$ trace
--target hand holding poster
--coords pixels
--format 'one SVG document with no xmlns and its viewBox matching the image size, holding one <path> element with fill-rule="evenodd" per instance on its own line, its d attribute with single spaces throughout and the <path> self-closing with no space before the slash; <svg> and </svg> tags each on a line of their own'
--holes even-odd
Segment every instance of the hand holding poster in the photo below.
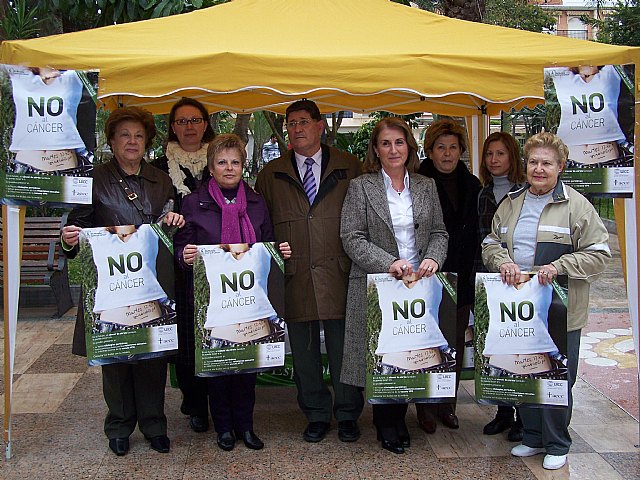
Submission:
<svg viewBox="0 0 640 480">
<path fill-rule="evenodd" d="M 480 274 L 476 276 L 475 329 L 476 337 L 476 397 L 481 403 L 502 404 L 536 404 L 554 406 L 566 406 L 568 398 L 567 382 L 566 337 L 567 328 L 566 309 L 566 276 L 561 276 L 551 285 L 540 285 L 536 274 L 522 274 L 520 283 L 515 286 L 504 284 L 499 274 Z"/>
<path fill-rule="evenodd" d="M 367 287 L 369 347 L 367 357 L 367 371 L 366 394 L 370 403 L 385 403 L 421 401 L 436 401 L 455 396 L 455 372 L 456 352 L 449 345 L 455 344 L 456 312 L 456 275 L 439 273 L 435 276 L 416 279 L 415 274 L 399 280 L 387 273 L 377 274 L 369 274 Z"/>
<path fill-rule="evenodd" d="M 281 257 L 271 242 L 251 244 L 209 245 L 199 246 L 194 268 L 194 294 L 196 357 L 196 374 L 200 376 L 226 375 L 230 373 L 263 371 L 284 365 L 284 323 L 283 319 L 284 289 L 283 263 Z"/>
<path fill-rule="evenodd" d="M 81 263 L 83 286 L 82 304 L 84 308 L 88 365 L 100 365 L 167 355 L 175 352 L 178 347 L 175 305 L 166 292 L 172 290 L 162 286 L 156 272 L 158 257 L 160 240 L 152 224 L 144 224 L 137 226 L 132 225 L 98 228 L 81 229 L 79 258 Z"/>
<path fill-rule="evenodd" d="M 547 112 L 547 123 L 550 131 L 557 134 L 569 148 L 569 160 L 563 176 L 563 182 L 584 193 L 612 194 L 618 196 L 631 196 L 633 181 L 634 125 L 634 65 L 607 65 L 593 66 L 581 65 L 574 67 L 545 68 L 545 101 Z"/>
<path fill-rule="evenodd" d="M 97 73 L 69 70 L 63 71 L 46 67 L 32 68 L 10 65 L 0 65 L 0 95 L 3 105 L 0 111 L 0 133 L 2 137 L 0 152 L 2 187 L 1 197 L 4 203 L 23 204 L 47 202 L 54 205 L 81 204 L 91 204 L 91 173 L 96 142 L 95 136 Z"/>
</svg>

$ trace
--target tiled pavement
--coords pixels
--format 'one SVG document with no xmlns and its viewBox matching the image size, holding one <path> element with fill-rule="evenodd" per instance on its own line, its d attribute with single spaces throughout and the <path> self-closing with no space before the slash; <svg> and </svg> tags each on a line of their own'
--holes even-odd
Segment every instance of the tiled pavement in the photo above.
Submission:
<svg viewBox="0 0 640 480">
<path fill-rule="evenodd" d="M 0 461 L 0 479 L 236 479 L 388 479 L 565 479 L 640 479 L 639 427 L 637 421 L 618 405 L 637 417 L 637 374 L 633 352 L 628 350 L 628 314 L 619 283 L 619 255 L 606 276 L 595 285 L 591 307 L 591 325 L 582 334 L 592 346 L 598 358 L 613 359 L 617 363 L 581 361 L 578 381 L 574 390 L 575 403 L 571 431 L 574 441 L 567 466 L 555 472 L 543 471 L 541 455 L 522 460 L 509 455 L 510 444 L 503 435 L 492 437 L 482 435 L 482 426 L 492 418 L 493 408 L 477 405 L 473 399 L 473 382 L 463 381 L 458 410 L 462 428 L 455 431 L 440 426 L 434 435 L 426 435 L 417 428 L 414 408 L 410 407 L 408 423 L 413 444 L 405 455 L 394 455 L 380 449 L 371 422 L 371 409 L 367 406 L 360 423 L 364 434 L 358 442 L 346 445 L 337 439 L 335 423 L 327 439 L 318 444 L 306 444 L 300 436 L 306 422 L 297 408 L 294 388 L 262 387 L 258 389 L 254 428 L 267 445 L 263 451 L 252 451 L 239 444 L 231 453 L 217 449 L 213 432 L 197 434 L 188 429 L 188 419 L 179 413 L 180 392 L 167 386 L 166 410 L 172 446 L 170 454 L 154 453 L 138 431 L 131 436 L 131 452 L 125 457 L 115 457 L 108 448 L 102 429 L 105 406 L 102 398 L 100 368 L 88 368 L 84 360 L 70 354 L 73 325 L 72 313 L 60 320 L 49 320 L 52 310 L 21 310 L 18 330 L 13 409 L 13 459 Z M 0 395 L 4 391 L 0 376 Z"/>
</svg>

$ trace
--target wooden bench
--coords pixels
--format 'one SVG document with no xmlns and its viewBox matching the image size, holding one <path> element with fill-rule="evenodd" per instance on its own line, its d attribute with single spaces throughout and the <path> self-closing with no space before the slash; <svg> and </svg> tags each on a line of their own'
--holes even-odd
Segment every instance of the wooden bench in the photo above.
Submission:
<svg viewBox="0 0 640 480">
<path fill-rule="evenodd" d="M 57 308 L 56 316 L 59 317 L 65 314 L 73 305 L 68 276 L 68 265 L 59 243 L 60 229 L 66 223 L 67 213 L 61 217 L 27 217 L 25 221 L 20 278 L 22 286 L 37 285 L 49 285 L 55 297 Z M 2 249 L 0 249 L 0 283 L 3 282 L 3 276 L 4 262 L 2 258 Z M 0 243 L 1 243 L 2 221 L 0 217 Z"/>
</svg>

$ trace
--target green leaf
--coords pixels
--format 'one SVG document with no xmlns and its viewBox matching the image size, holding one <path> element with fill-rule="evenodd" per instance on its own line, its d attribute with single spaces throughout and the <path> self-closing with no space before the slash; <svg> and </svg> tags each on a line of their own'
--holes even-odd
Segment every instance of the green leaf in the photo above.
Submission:
<svg viewBox="0 0 640 480">
<path fill-rule="evenodd" d="M 169 0 L 161 0 L 161 1 L 154 9 L 151 15 L 151 18 L 158 18 L 163 16 L 163 12 L 169 2 Z"/>
</svg>

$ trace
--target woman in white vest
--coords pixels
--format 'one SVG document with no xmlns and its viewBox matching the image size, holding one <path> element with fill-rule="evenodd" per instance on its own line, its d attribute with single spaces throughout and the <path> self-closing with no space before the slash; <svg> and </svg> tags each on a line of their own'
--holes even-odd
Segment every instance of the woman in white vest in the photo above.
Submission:
<svg viewBox="0 0 640 480">
<path fill-rule="evenodd" d="M 489 271 L 500 272 L 503 283 L 513 286 L 520 282 L 521 271 L 537 271 L 537 281 L 542 285 L 547 285 L 558 275 L 568 275 L 568 293 L 567 345 L 569 397 L 568 408 L 549 408 L 519 407 L 524 431 L 522 444 L 511 449 L 512 455 L 522 457 L 546 453 L 543 465 L 545 469 L 558 469 L 565 465 L 571 441 L 568 429 L 571 417 L 572 403 L 571 389 L 576 379 L 581 329 L 586 325 L 588 316 L 589 284 L 604 270 L 611 255 L 608 245 L 608 233 L 593 206 L 581 195 L 559 179 L 568 159 L 568 148 L 559 137 L 550 133 L 540 133 L 529 138 L 524 149 L 528 185 L 523 189 L 510 193 L 500 205 L 493 219 L 491 232 L 484 240 L 482 246 L 483 262 Z"/>
</svg>

